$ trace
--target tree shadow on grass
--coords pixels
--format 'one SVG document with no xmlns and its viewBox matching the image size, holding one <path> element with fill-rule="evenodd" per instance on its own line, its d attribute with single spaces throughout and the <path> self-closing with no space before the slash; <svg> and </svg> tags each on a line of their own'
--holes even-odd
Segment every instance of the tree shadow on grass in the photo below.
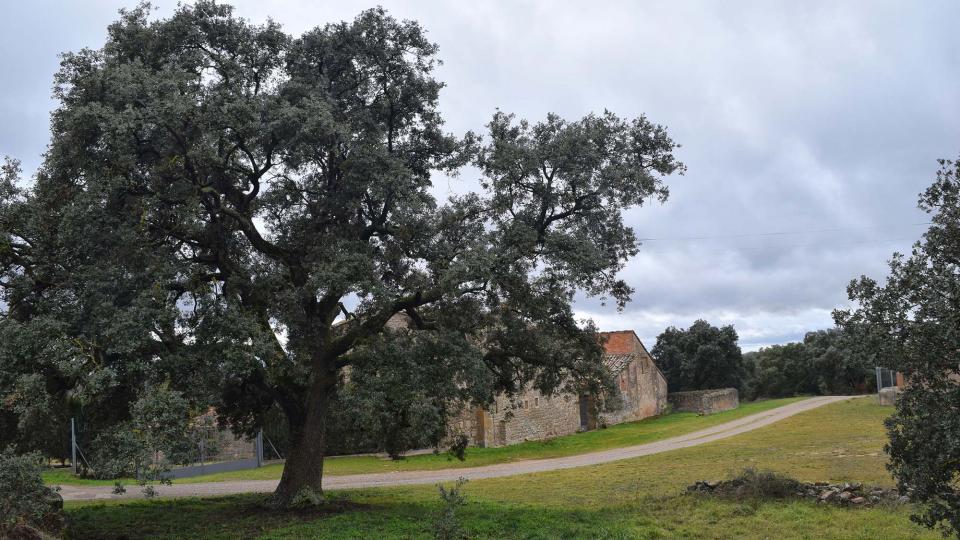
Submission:
<svg viewBox="0 0 960 540">
<path fill-rule="evenodd" d="M 639 496 L 635 500 L 601 506 L 545 505 L 474 498 L 468 494 L 467 504 L 456 513 L 471 540 L 516 538 L 530 540 L 565 538 L 590 539 L 645 538 L 838 538 L 861 537 L 904 537 L 927 538 L 933 535 L 910 523 L 905 511 L 895 512 L 884 509 L 841 509 L 804 501 L 761 501 L 754 505 L 713 498 L 706 499 L 687 494 L 667 496 Z M 273 511 L 266 506 L 267 495 L 249 495 L 219 498 L 142 501 L 121 504 L 101 503 L 71 508 L 67 538 L 116 540 L 165 539 L 227 540 L 232 539 L 284 540 L 321 539 L 431 539 L 440 499 L 428 492 L 382 492 L 373 490 L 339 494 L 326 506 L 299 511 Z"/>
<path fill-rule="evenodd" d="M 431 500 L 376 502 L 357 501 L 342 497 L 333 499 L 326 505 L 310 509 L 281 511 L 273 510 L 266 505 L 267 495 L 244 495 L 222 498 L 139 501 L 120 504 L 110 502 L 79 506 L 69 510 L 69 524 L 66 538 L 116 540 L 165 539 L 251 539 L 270 540 L 316 538 L 432 538 L 434 518 L 441 505 Z M 567 510 L 481 501 L 469 501 L 459 514 L 471 538 L 517 538 L 534 539 L 573 538 L 636 538 L 636 530 L 631 528 L 632 534 L 614 519 L 609 510 Z"/>
<path fill-rule="evenodd" d="M 266 532 L 299 523 L 311 523 L 344 513 L 362 513 L 375 509 L 373 505 L 358 503 L 342 497 L 330 497 L 324 505 L 301 509 L 279 510 L 269 506 L 269 496 L 260 494 L 212 498 L 166 499 L 96 503 L 68 509 L 68 523 L 65 539 L 132 540 L 161 538 L 178 539 L 246 539 L 259 538 Z"/>
</svg>

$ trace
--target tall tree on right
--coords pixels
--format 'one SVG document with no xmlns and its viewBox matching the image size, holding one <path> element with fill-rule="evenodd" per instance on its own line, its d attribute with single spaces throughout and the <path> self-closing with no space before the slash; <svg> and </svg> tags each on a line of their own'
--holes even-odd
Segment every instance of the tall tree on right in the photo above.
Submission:
<svg viewBox="0 0 960 540">
<path fill-rule="evenodd" d="M 698 320 L 687 330 L 668 327 L 658 338 L 651 354 L 666 378 L 670 391 L 682 391 L 730 387 L 741 388 L 743 379 L 743 360 L 741 350 L 738 344 L 738 336 L 733 326 L 716 327 L 703 320 Z"/>
<path fill-rule="evenodd" d="M 835 318 L 846 330 L 857 335 L 856 341 L 875 364 L 904 372 L 908 383 L 897 401 L 895 413 L 885 422 L 890 439 L 886 449 L 890 457 L 889 468 L 901 489 L 910 490 L 913 501 L 922 503 L 922 510 L 912 519 L 929 527 L 960 535 L 960 407 L 960 162 L 941 160 L 935 182 L 920 196 L 919 207 L 931 216 L 931 226 L 907 256 L 895 252 L 889 263 L 890 273 L 884 285 L 864 275 L 851 283 L 848 289 L 850 299 L 858 303 L 858 309 L 835 312 Z"/>
</svg>

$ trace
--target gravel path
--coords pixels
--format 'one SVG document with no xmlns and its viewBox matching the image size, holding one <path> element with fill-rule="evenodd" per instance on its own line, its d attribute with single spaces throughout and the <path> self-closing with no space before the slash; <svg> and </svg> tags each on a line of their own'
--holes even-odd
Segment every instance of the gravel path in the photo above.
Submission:
<svg viewBox="0 0 960 540">
<path fill-rule="evenodd" d="M 473 480 L 565 469 L 605 463 L 690 447 L 730 437 L 766 426 L 794 415 L 836 402 L 851 399 L 851 396 L 825 396 L 811 398 L 691 433 L 650 443 L 564 457 L 521 461 L 469 468 L 363 474 L 324 477 L 324 489 L 358 488 L 418 484 L 430 484 L 455 480 L 460 477 Z M 273 492 L 279 480 L 252 480 L 183 484 L 157 487 L 162 497 L 210 496 L 257 492 Z M 137 486 L 131 486 L 125 495 L 113 495 L 111 486 L 74 486 L 64 485 L 60 493 L 65 500 L 79 500 L 129 498 L 143 498 Z"/>
</svg>

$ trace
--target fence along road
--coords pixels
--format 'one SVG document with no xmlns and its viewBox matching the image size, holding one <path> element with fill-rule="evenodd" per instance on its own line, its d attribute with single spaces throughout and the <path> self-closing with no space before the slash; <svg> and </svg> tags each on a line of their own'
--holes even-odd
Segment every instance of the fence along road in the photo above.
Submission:
<svg viewBox="0 0 960 540">
<path fill-rule="evenodd" d="M 600 464 L 695 446 L 727 438 L 763 427 L 795 415 L 832 403 L 867 396 L 821 396 L 807 399 L 684 435 L 645 444 L 556 458 L 529 460 L 475 467 L 420 471 L 409 471 L 324 477 L 324 489 L 343 489 L 438 483 L 455 480 L 462 477 L 472 480 L 558 470 Z M 244 493 L 273 492 L 279 480 L 251 480 L 184 484 L 157 487 L 160 497 L 201 497 Z M 113 486 L 79 486 L 63 485 L 60 493 L 65 500 L 89 500 L 143 497 L 139 490 L 130 489 L 124 494 L 112 494 Z"/>
</svg>

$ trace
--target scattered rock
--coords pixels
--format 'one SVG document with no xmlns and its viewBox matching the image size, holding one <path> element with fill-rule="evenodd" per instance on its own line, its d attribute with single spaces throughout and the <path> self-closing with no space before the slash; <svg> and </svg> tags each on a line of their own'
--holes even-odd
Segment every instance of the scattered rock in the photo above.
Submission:
<svg viewBox="0 0 960 540">
<path fill-rule="evenodd" d="M 790 489 L 777 494 L 750 495 L 752 491 L 744 489 L 742 478 L 733 480 L 715 481 L 700 480 L 687 487 L 687 492 L 739 497 L 744 496 L 759 496 L 765 499 L 789 498 L 810 499 L 820 504 L 829 504 L 854 507 L 867 507 L 886 502 L 894 504 L 909 504 L 909 496 L 901 495 L 897 489 L 888 489 L 880 487 L 865 487 L 862 482 L 835 484 L 824 482 L 802 483 L 794 481 Z"/>
</svg>

